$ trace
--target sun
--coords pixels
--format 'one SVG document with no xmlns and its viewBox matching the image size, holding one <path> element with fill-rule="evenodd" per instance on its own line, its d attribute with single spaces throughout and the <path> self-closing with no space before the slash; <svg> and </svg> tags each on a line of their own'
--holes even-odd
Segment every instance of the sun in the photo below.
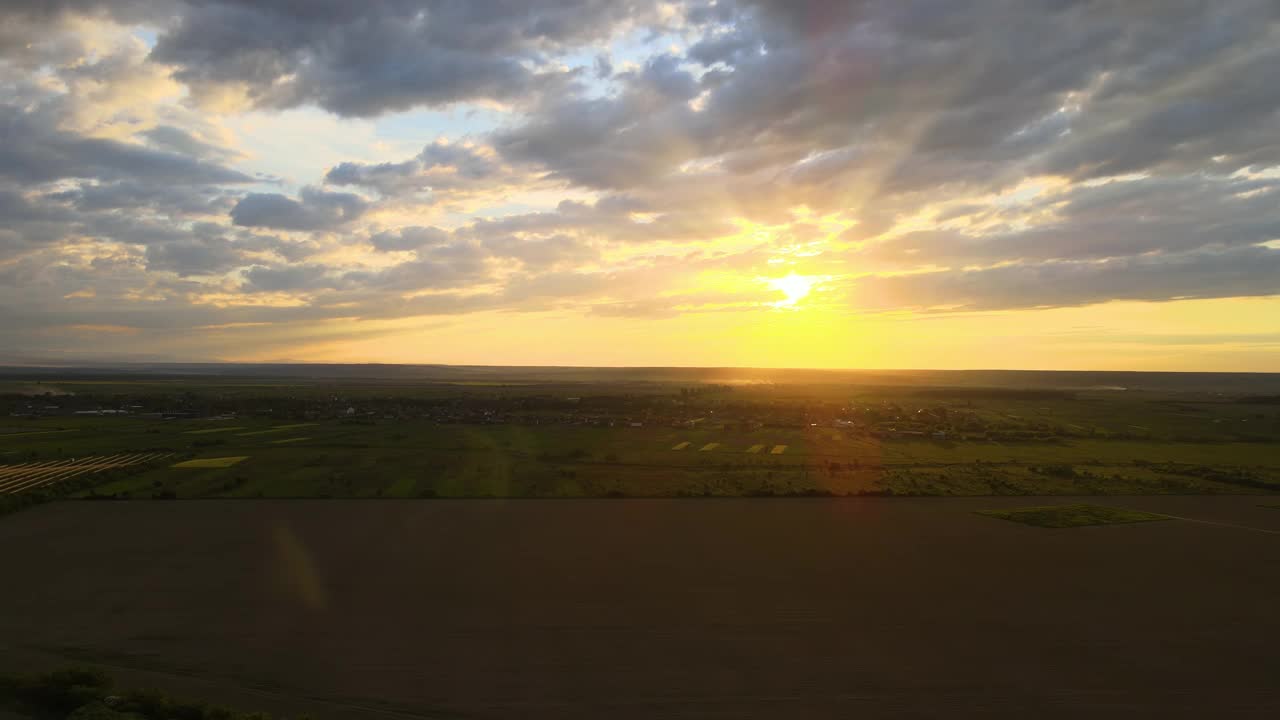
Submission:
<svg viewBox="0 0 1280 720">
<path fill-rule="evenodd" d="M 773 304 L 777 307 L 793 307 L 802 299 L 809 295 L 813 287 L 824 278 L 814 276 L 805 276 L 792 273 L 784 277 L 767 279 L 767 282 L 774 288 L 782 292 L 786 298 Z"/>
</svg>

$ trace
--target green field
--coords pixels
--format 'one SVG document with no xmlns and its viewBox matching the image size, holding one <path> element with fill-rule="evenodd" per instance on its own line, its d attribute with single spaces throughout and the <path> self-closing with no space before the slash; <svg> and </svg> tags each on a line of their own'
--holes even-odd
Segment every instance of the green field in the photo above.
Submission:
<svg viewBox="0 0 1280 720">
<path fill-rule="evenodd" d="M 156 468 L 85 491 L 121 497 L 149 497 L 166 490 L 180 497 L 500 497 L 832 495 L 938 495 L 1264 493 L 1280 489 L 1280 454 L 1271 446 L 1255 443 L 1186 443 L 1139 440 L 1078 439 L 1052 442 L 996 443 L 877 439 L 817 429 L 766 428 L 751 430 L 440 425 L 422 422 L 352 423 L 337 420 L 310 424 L 295 437 L 276 423 L 240 421 L 247 432 L 191 435 L 191 422 L 113 418 L 33 420 L 33 427 L 78 430 L 72 433 L 0 437 L 0 451 L 13 462 L 158 449 L 187 454 L 198 466 Z M 209 467 L 211 458 L 246 457 L 234 466 Z"/>
<path fill-rule="evenodd" d="M 514 370 L 507 383 L 485 378 L 446 383 L 304 379 L 118 379 L 49 381 L 49 402 L 79 402 L 101 407 L 146 402 L 163 407 L 180 398 L 207 419 L 166 419 L 138 415 L 11 417 L 0 435 L 0 464 L 32 463 L 133 452 L 170 452 L 182 467 L 156 467 L 109 479 L 79 494 L 122 498 L 291 497 L 650 497 L 708 496 L 1266 494 L 1280 491 L 1280 409 L 1270 395 L 1229 395 L 1213 390 L 1074 391 L 786 383 L 693 387 L 642 380 L 599 382 L 523 378 Z M 30 396 L 6 393 L 0 380 L 0 399 L 19 409 Z M 245 458 L 225 467 L 214 458 Z"/>
</svg>

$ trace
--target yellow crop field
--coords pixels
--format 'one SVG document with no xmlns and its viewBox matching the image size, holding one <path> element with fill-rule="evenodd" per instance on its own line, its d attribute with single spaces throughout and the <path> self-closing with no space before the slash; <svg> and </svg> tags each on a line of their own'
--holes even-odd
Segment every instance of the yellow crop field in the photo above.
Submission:
<svg viewBox="0 0 1280 720">
<path fill-rule="evenodd" d="M 0 434 L 0 439 L 16 437 L 21 437 L 39 435 L 45 435 L 61 433 L 76 432 L 79 430 L 74 428 L 72 429 L 66 429 L 39 431 L 17 432 Z"/>
<path fill-rule="evenodd" d="M 303 423 L 296 424 L 277 426 L 267 429 L 242 433 L 238 433 L 238 436 L 251 436 L 275 433 L 285 431 L 291 429 L 303 427 L 307 427 L 315 425 L 317 423 Z"/>
<path fill-rule="evenodd" d="M 207 434 L 225 432 L 244 429 L 244 426 L 231 426 L 229 427 L 220 427 L 197 430 L 187 431 L 183 434 Z"/>
<path fill-rule="evenodd" d="M 779 455 L 785 452 L 788 446 L 789 445 L 775 445 L 770 451 L 771 454 Z"/>
<path fill-rule="evenodd" d="M 223 468 L 233 466 L 245 460 L 249 456 L 230 456 L 226 457 L 200 458 L 190 460 L 174 464 L 170 467 L 177 468 Z"/>
<path fill-rule="evenodd" d="M 747 453 L 751 453 L 753 454 L 761 452 L 765 448 L 765 444 L 757 444 L 753 445 L 746 450 Z"/>
<path fill-rule="evenodd" d="M 699 449 L 701 451 L 710 451 L 715 449 L 719 447 L 721 443 L 712 442 L 706 444 Z"/>
<path fill-rule="evenodd" d="M 686 442 L 682 442 L 676 445 L 671 448 L 673 450 L 683 450 L 691 445 L 687 440 Z"/>
</svg>

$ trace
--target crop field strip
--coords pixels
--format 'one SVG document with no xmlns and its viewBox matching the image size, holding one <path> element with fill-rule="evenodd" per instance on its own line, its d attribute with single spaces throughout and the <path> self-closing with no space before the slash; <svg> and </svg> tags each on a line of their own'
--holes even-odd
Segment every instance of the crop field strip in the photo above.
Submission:
<svg viewBox="0 0 1280 720">
<path fill-rule="evenodd" d="M 757 454 L 767 450 L 768 454 L 781 455 L 791 446 L 786 444 L 773 445 L 771 450 L 768 444 L 756 444 L 741 450 L 747 454 Z M 698 452 L 705 452 L 719 450 L 724 447 L 723 443 L 717 442 L 708 442 L 698 448 Z M 678 451 L 690 448 L 694 443 L 685 440 L 672 447 L 671 450 Z M 810 452 L 809 455 L 835 457 L 844 457 L 846 454 L 832 453 L 822 453 Z"/>
<path fill-rule="evenodd" d="M 198 458 L 177 463 L 171 466 L 172 468 L 194 469 L 227 468 L 235 465 L 247 459 L 249 456 L 226 456 L 222 457 Z"/>
<path fill-rule="evenodd" d="M 0 494 L 11 494 L 46 486 L 71 479 L 87 473 L 120 467 L 126 467 L 169 457 L 173 453 L 151 452 L 141 452 L 54 461 L 16 465 L 0 466 Z"/>
<path fill-rule="evenodd" d="M 1122 508 L 1083 504 L 1072 505 L 1041 506 L 994 510 L 981 510 L 976 512 L 981 515 L 1044 528 L 1065 528 L 1117 524 L 1123 524 L 1180 519 L 1172 516 Z"/>
<path fill-rule="evenodd" d="M 56 482 L 88 472 L 132 465 L 151 460 L 166 457 L 171 453 L 130 453 L 101 457 L 92 457 L 80 459 L 7 467 L 8 472 L 0 476 L 0 493 L 15 492 Z"/>
<path fill-rule="evenodd" d="M 315 425 L 317 423 L 301 423 L 299 424 L 294 424 L 278 426 L 261 430 L 247 432 L 237 433 L 238 437 L 252 436 L 284 432 L 295 428 L 308 427 Z"/>
<path fill-rule="evenodd" d="M 23 437 L 58 434 L 63 433 L 77 432 L 79 429 L 73 428 L 71 429 L 58 429 L 50 430 L 28 431 L 12 432 L 0 433 L 0 439 L 16 437 Z"/>
</svg>

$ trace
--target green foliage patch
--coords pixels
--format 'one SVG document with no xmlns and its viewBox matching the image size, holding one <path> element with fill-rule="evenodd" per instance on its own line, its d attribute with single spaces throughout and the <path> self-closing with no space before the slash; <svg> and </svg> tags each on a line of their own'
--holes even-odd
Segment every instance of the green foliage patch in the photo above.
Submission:
<svg viewBox="0 0 1280 720">
<path fill-rule="evenodd" d="M 0 708 L 7 708 L 38 719 L 97 720 L 269 720 L 270 716 L 263 713 L 241 713 L 219 706 L 177 699 L 153 689 L 114 690 L 112 678 L 97 668 L 72 668 L 39 675 L 0 675 Z"/>
</svg>

